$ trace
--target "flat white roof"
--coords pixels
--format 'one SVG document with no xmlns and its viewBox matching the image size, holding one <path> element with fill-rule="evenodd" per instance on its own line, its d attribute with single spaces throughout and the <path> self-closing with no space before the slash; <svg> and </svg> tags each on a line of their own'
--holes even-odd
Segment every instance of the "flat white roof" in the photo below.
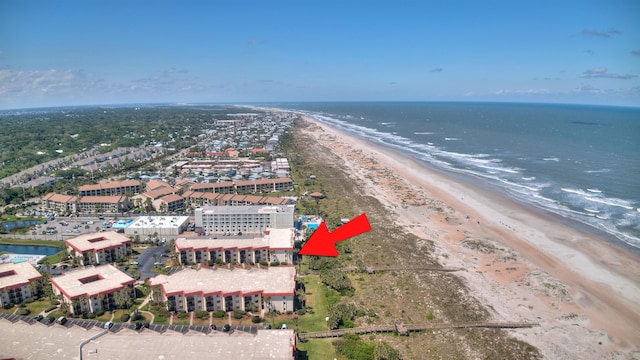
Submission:
<svg viewBox="0 0 640 360">
<path fill-rule="evenodd" d="M 210 206 L 201 208 L 203 214 L 247 214 L 270 213 L 289 213 L 293 214 L 295 207 L 294 205 L 280 205 L 274 206 L 254 205 L 249 206 Z"/>
<path fill-rule="evenodd" d="M 196 250 L 205 249 L 212 249 L 251 248 L 255 249 L 259 248 L 282 249 L 293 249 L 294 241 L 294 233 L 293 229 L 273 229 L 269 228 L 264 231 L 265 235 L 259 238 L 228 238 L 214 239 L 210 238 L 206 239 L 200 238 L 176 238 L 175 245 L 178 251 L 181 250 L 192 249 Z"/>
<path fill-rule="evenodd" d="M 204 269 L 196 270 L 187 268 L 170 275 L 159 275 L 149 280 L 150 286 L 162 285 L 166 295 L 185 294 L 213 294 L 217 293 L 226 294 L 241 292 L 245 294 L 249 293 L 262 292 L 264 296 L 293 296 L 295 289 L 295 266 L 279 266 L 266 269 L 257 268 L 245 269 Z"/>
<path fill-rule="evenodd" d="M 132 243 L 131 239 L 123 235 L 113 231 L 106 231 L 108 232 L 103 232 L 83 234 L 69 239 L 64 239 L 65 243 L 73 248 L 77 251 L 83 252 L 90 251 L 96 251 L 120 247 L 127 243 Z"/>
<path fill-rule="evenodd" d="M 256 335 L 237 330 L 230 334 L 219 331 L 214 331 L 206 335 L 193 331 L 183 334 L 169 330 L 163 333 L 158 333 L 149 329 L 138 332 L 127 329 L 123 329 L 117 332 L 110 332 L 83 347 L 83 358 L 120 359 L 152 360 L 165 359 L 206 359 L 213 358 L 241 360 L 292 360 L 295 343 L 295 335 L 293 330 L 258 330 Z M 77 326 L 63 327 L 57 324 L 50 327 L 38 322 L 31 325 L 21 321 L 13 323 L 0 317 L 0 330 L 3 342 L 2 352 L 16 358 L 35 359 L 63 359 L 78 358 L 78 349 L 82 342 L 104 331 L 98 327 L 87 329 Z"/>
<path fill-rule="evenodd" d="M 102 265 L 104 266 L 93 267 L 93 266 L 78 270 L 70 271 L 58 277 L 51 278 L 52 284 L 58 288 L 67 298 L 72 299 L 85 294 L 87 297 L 91 297 L 120 290 L 126 285 L 135 283 L 135 280 L 123 272 L 111 265 Z"/>
<path fill-rule="evenodd" d="M 156 228 L 175 228 L 183 226 L 189 221 L 189 216 L 142 216 L 137 218 L 136 218 L 134 222 L 129 225 L 129 228 L 147 228 L 151 229 Z"/>
<path fill-rule="evenodd" d="M 32 265 L 27 262 L 21 262 L 17 263 L 10 263 L 0 264 L 0 289 L 21 287 L 35 280 L 40 279 L 43 277 Z"/>
</svg>

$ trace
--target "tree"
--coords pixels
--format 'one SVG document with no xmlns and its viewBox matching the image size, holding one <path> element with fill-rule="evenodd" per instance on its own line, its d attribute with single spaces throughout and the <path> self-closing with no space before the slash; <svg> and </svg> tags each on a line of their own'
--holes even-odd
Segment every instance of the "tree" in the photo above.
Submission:
<svg viewBox="0 0 640 360">
<path fill-rule="evenodd" d="M 304 289 L 300 288 L 298 289 L 297 289 L 295 293 L 298 298 L 298 300 L 302 307 L 304 307 L 307 305 L 305 304 L 306 298 L 306 293 Z"/>
</svg>

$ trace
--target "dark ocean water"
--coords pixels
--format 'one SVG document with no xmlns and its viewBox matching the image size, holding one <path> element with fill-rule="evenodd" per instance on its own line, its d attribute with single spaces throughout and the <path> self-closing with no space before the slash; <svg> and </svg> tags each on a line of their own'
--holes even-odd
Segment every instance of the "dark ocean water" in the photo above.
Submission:
<svg viewBox="0 0 640 360">
<path fill-rule="evenodd" d="M 481 179 L 492 188 L 520 201 L 552 212 L 603 231 L 636 248 L 640 248 L 640 108 L 630 108 L 572 105 L 474 103 L 306 103 L 270 104 L 269 107 L 300 111 L 320 121 L 410 155 L 431 167 L 459 174 L 468 179 Z"/>
</svg>

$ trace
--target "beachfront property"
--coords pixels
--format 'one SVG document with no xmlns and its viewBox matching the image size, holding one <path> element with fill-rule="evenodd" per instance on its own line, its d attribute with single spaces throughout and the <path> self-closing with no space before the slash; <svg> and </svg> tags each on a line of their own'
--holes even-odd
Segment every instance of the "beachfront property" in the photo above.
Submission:
<svg viewBox="0 0 640 360">
<path fill-rule="evenodd" d="M 205 192 L 223 194 L 232 194 L 235 192 L 234 187 L 234 183 L 229 181 L 225 182 L 209 183 L 196 183 L 190 186 L 190 190 L 200 192 Z"/>
<path fill-rule="evenodd" d="M 36 296 L 42 292 L 42 283 L 43 277 L 32 265 L 27 262 L 11 262 L 0 264 L 0 297 L 1 305 L 4 306 L 11 304 L 19 304 L 29 298 Z"/>
<path fill-rule="evenodd" d="M 129 199 L 125 196 L 121 195 L 115 195 L 113 196 L 83 196 L 78 202 L 78 212 L 83 213 L 122 213 L 129 209 L 130 205 Z"/>
<path fill-rule="evenodd" d="M 206 239 L 198 238 L 179 238 L 175 240 L 175 247 L 180 264 L 184 265 L 189 264 L 211 263 L 228 264 L 255 264 L 263 262 L 278 262 L 282 264 L 293 264 L 293 257 L 294 233 L 293 229 L 266 229 L 263 237 Z"/>
<path fill-rule="evenodd" d="M 107 263 L 111 263 L 122 257 L 126 257 L 131 250 L 131 246 L 132 240 L 123 235 L 113 231 L 83 234 L 75 237 L 64 240 L 67 245 L 71 255 L 78 259 L 80 265 L 91 265 Z"/>
<path fill-rule="evenodd" d="M 185 200 L 186 206 L 193 208 L 205 206 L 238 206 L 261 205 L 287 205 L 295 203 L 291 199 L 278 197 L 269 197 L 254 195 L 228 194 L 223 194 L 207 193 L 191 191 L 187 191 L 182 194 Z"/>
<path fill-rule="evenodd" d="M 145 191 L 148 192 L 158 190 L 164 188 L 174 189 L 173 188 L 169 183 L 161 180 L 157 180 L 153 179 L 155 180 L 150 180 L 146 182 L 145 187 Z"/>
<path fill-rule="evenodd" d="M 177 194 L 170 194 L 159 199 L 154 202 L 154 208 L 155 208 L 162 212 L 176 212 L 185 208 L 185 199 L 181 196 Z"/>
<path fill-rule="evenodd" d="M 294 213 L 295 205 L 284 205 L 280 206 L 216 206 L 197 208 L 194 213 L 196 230 L 209 234 L 235 234 L 239 233 L 248 234 L 259 234 L 268 228 L 277 229 L 282 229 L 293 228 Z"/>
<path fill-rule="evenodd" d="M 77 211 L 77 196 L 66 195 L 53 193 L 48 193 L 43 197 L 41 202 L 43 207 L 48 210 L 55 211 L 63 213 L 69 212 L 74 213 Z"/>
<path fill-rule="evenodd" d="M 96 184 L 84 185 L 79 187 L 80 196 L 109 196 L 131 194 L 131 195 L 139 193 L 141 190 L 141 185 L 140 181 L 134 180 L 129 180 L 125 181 L 115 181 Z"/>
<path fill-rule="evenodd" d="M 196 270 L 187 268 L 170 275 L 159 275 L 149 279 L 148 284 L 152 287 L 160 287 L 160 292 L 152 291 L 154 301 L 166 303 L 169 311 L 195 311 L 199 310 L 210 311 L 227 311 L 240 310 L 256 312 L 262 309 L 285 312 L 294 310 L 295 280 L 296 273 L 295 267 L 289 266 L 243 269 L 202 269 Z"/>
<path fill-rule="evenodd" d="M 187 229 L 189 222 L 189 216 L 142 216 L 137 218 L 124 229 L 125 235 L 154 236 L 173 236 L 181 234 Z"/>
<path fill-rule="evenodd" d="M 288 191 L 293 190 L 294 186 L 293 181 L 289 178 L 279 178 L 275 179 L 269 179 L 247 180 L 240 180 L 236 182 L 236 189 L 238 193 L 257 193 L 262 192 L 262 193 L 282 191 Z"/>
<path fill-rule="evenodd" d="M 104 265 L 102 266 L 93 266 L 67 272 L 60 276 L 55 277 L 50 280 L 53 286 L 53 294 L 62 296 L 62 301 L 67 304 L 70 313 L 76 315 L 89 312 L 107 311 L 113 309 L 122 304 L 133 300 L 135 279 L 132 278 L 112 265 Z"/>
</svg>

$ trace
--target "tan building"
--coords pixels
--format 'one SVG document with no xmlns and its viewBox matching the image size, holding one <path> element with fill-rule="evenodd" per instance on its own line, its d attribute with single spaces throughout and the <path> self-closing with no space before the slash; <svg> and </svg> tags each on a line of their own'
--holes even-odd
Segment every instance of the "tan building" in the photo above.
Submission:
<svg viewBox="0 0 640 360">
<path fill-rule="evenodd" d="M 229 194 L 221 194 L 207 193 L 191 191 L 188 191 L 182 194 L 186 202 L 193 208 L 205 206 L 238 206 L 261 205 L 287 205 L 292 203 L 289 199 L 277 197 L 269 197 L 253 195 Z"/>
<path fill-rule="evenodd" d="M 197 183 L 190 186 L 192 191 L 217 193 L 230 194 L 235 192 L 234 186 L 234 182 L 221 182 L 217 183 Z"/>
<path fill-rule="evenodd" d="M 267 192 L 286 191 L 293 190 L 294 186 L 293 181 L 289 178 L 281 178 L 277 179 L 268 179 L 248 180 L 236 181 L 236 189 L 238 193 L 250 193 Z"/>
<path fill-rule="evenodd" d="M 27 262 L 11 263 L 0 264 L 0 301 L 2 306 L 10 304 L 20 304 L 25 300 L 41 293 L 43 284 L 42 283 L 43 277 L 32 265 Z"/>
<path fill-rule="evenodd" d="M 170 194 L 159 199 L 153 202 L 153 206 L 157 211 L 166 212 L 175 212 L 185 208 L 185 200 L 182 196 L 175 194 Z"/>
<path fill-rule="evenodd" d="M 172 188 L 172 186 L 168 183 L 164 181 L 160 180 L 149 180 L 145 185 L 145 191 L 152 191 L 157 190 L 163 188 Z"/>
<path fill-rule="evenodd" d="M 132 240 L 125 236 L 113 231 L 83 234 L 76 237 L 64 240 L 68 247 L 74 257 L 80 258 L 81 265 L 91 265 L 96 264 L 111 263 L 120 258 L 127 256 L 131 249 Z"/>
<path fill-rule="evenodd" d="M 253 238 L 223 238 L 219 239 L 185 238 L 179 238 L 174 241 L 180 264 L 195 264 L 212 262 L 216 263 L 255 264 L 262 262 L 278 262 L 284 264 L 293 264 L 293 254 L 294 234 L 293 229 L 266 229 L 263 237 Z"/>
<path fill-rule="evenodd" d="M 111 265 L 103 265 L 105 266 L 92 267 L 94 266 L 68 272 L 61 276 L 55 277 L 51 279 L 54 294 L 62 296 L 62 301 L 68 305 L 70 313 L 76 315 L 89 312 L 107 311 L 116 308 L 124 302 L 133 300 L 134 292 L 133 286 L 136 280 Z"/>
<path fill-rule="evenodd" d="M 295 279 L 296 274 L 295 267 L 285 266 L 283 267 L 271 267 L 267 269 L 205 269 L 195 270 L 187 268 L 170 275 L 161 275 L 151 278 L 148 282 L 151 287 L 159 286 L 161 290 L 159 296 L 155 301 L 166 302 L 169 311 L 195 311 L 199 310 L 212 311 L 220 310 L 225 311 L 241 310 L 255 312 L 261 310 L 294 311 Z"/>
<path fill-rule="evenodd" d="M 79 190 L 81 196 L 104 196 L 123 195 L 128 193 L 135 194 L 139 193 L 141 190 L 141 186 L 140 181 L 134 180 L 129 180 L 125 181 L 116 181 L 80 186 Z"/>
<path fill-rule="evenodd" d="M 43 197 L 42 204 L 45 209 L 52 210 L 62 212 L 68 212 L 77 213 L 77 197 L 75 196 L 65 195 L 53 193 L 49 193 Z"/>
<path fill-rule="evenodd" d="M 120 195 L 114 196 L 83 196 L 78 202 L 78 212 L 83 213 L 119 213 L 127 211 L 130 206 L 128 198 Z"/>
</svg>

